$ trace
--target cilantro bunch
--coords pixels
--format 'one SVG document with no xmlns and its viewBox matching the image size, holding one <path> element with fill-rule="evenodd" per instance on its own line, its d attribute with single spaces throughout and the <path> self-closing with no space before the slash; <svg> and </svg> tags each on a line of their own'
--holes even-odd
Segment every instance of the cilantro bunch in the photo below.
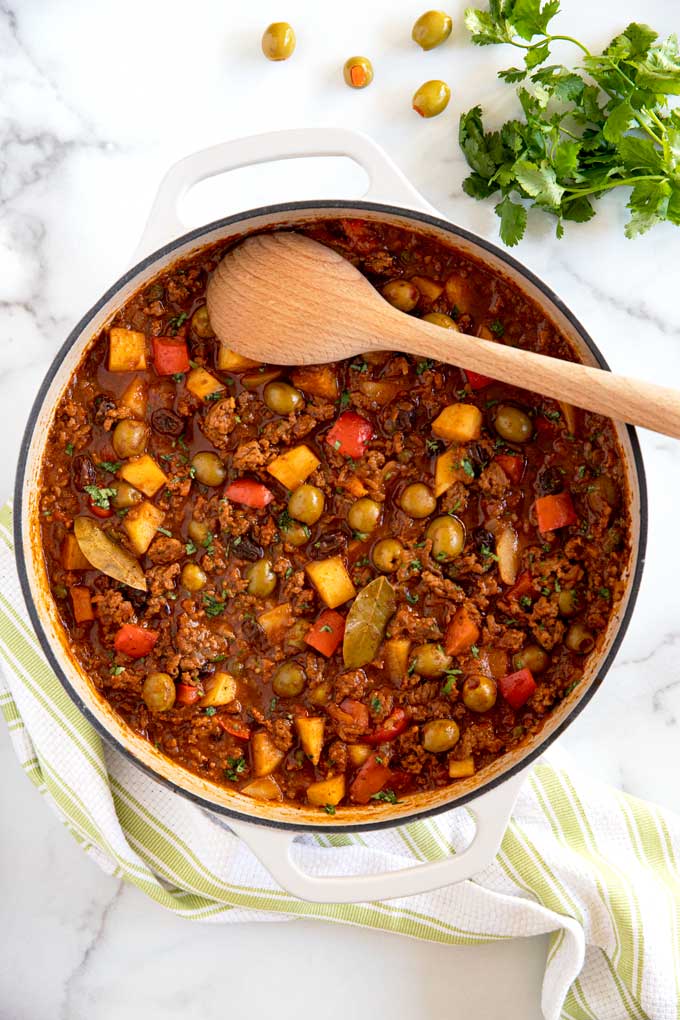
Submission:
<svg viewBox="0 0 680 1020">
<path fill-rule="evenodd" d="M 557 217 L 556 236 L 563 237 L 564 221 L 586 222 L 595 215 L 594 201 L 616 187 L 632 187 L 627 205 L 631 213 L 624 232 L 631 239 L 664 220 L 680 225 L 680 111 L 667 106 L 667 96 L 680 95 L 680 53 L 675 35 L 660 43 L 656 31 L 643 24 L 632 23 L 597 56 L 573 37 L 549 33 L 549 24 L 559 10 L 559 0 L 490 0 L 488 11 L 467 8 L 464 21 L 477 45 L 508 44 L 523 52 L 524 67 L 512 67 L 498 74 L 506 82 L 518 84 L 517 93 L 525 119 L 508 120 L 498 131 L 485 132 L 481 108 L 477 106 L 461 116 L 458 140 L 472 172 L 463 183 L 465 193 L 479 200 L 500 194 L 495 210 L 500 219 L 500 235 L 505 244 L 515 246 L 525 233 L 528 203 Z M 553 41 L 567 40 L 580 50 L 580 67 L 570 68 L 560 64 L 546 64 Z"/>
</svg>

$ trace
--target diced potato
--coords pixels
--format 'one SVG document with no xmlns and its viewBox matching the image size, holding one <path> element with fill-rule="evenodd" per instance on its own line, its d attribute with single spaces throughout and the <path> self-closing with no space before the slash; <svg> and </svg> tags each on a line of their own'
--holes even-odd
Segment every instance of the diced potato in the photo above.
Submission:
<svg viewBox="0 0 680 1020">
<path fill-rule="evenodd" d="M 108 369 L 112 372 L 127 372 L 144 370 L 146 366 L 146 338 L 143 332 L 119 328 L 112 328 L 109 332 L 109 348 Z"/>
<path fill-rule="evenodd" d="M 462 455 L 460 449 L 452 448 L 437 457 L 435 468 L 435 481 L 434 492 L 436 499 L 445 492 L 457 481 L 469 480 L 462 465 Z"/>
<path fill-rule="evenodd" d="M 217 671 L 214 675 L 204 682 L 204 689 L 205 693 L 199 704 L 204 707 L 211 706 L 219 706 L 228 704 L 236 698 L 237 690 L 237 681 L 232 675 L 226 672 Z"/>
<path fill-rule="evenodd" d="M 408 388 L 408 382 L 401 378 L 391 378 L 392 379 L 377 380 L 359 379 L 358 386 L 359 391 L 366 396 L 378 406 L 383 406 L 387 404 L 401 392 Z"/>
<path fill-rule="evenodd" d="M 294 385 L 306 393 L 329 400 L 336 400 L 339 396 L 337 379 L 333 369 L 326 365 L 318 366 L 300 366 L 291 372 L 291 380 Z"/>
<path fill-rule="evenodd" d="M 243 371 L 248 369 L 257 367 L 260 363 L 241 355 L 236 352 L 229 349 L 224 344 L 220 344 L 217 354 L 216 367 L 221 371 Z"/>
<path fill-rule="evenodd" d="M 265 632 L 266 636 L 272 644 L 280 643 L 285 637 L 288 630 L 291 626 L 293 621 L 290 605 L 287 602 L 261 613 L 257 618 L 259 624 Z"/>
<path fill-rule="evenodd" d="M 283 801 L 283 795 L 281 790 L 273 776 L 264 776 L 264 777 L 253 780 L 242 788 L 240 792 L 254 799 L 269 801 Z"/>
<path fill-rule="evenodd" d="M 452 308 L 456 309 L 461 313 L 469 313 L 472 302 L 471 287 L 470 283 L 466 278 L 459 275 L 453 274 L 446 279 L 445 286 L 445 290 L 447 299 Z"/>
<path fill-rule="evenodd" d="M 385 645 L 385 660 L 389 679 L 393 682 L 400 682 L 408 672 L 408 662 L 411 645 L 411 640 L 407 638 L 389 639 Z"/>
<path fill-rule="evenodd" d="M 122 465 L 118 472 L 119 476 L 143 493 L 147 497 L 151 498 L 168 482 L 168 478 L 153 458 L 148 453 L 130 459 Z"/>
<path fill-rule="evenodd" d="M 241 376 L 241 383 L 247 390 L 252 390 L 276 380 L 282 375 L 282 369 L 278 368 L 267 368 L 261 367 L 257 370 L 247 372 Z"/>
<path fill-rule="evenodd" d="M 308 699 L 314 706 L 322 706 L 328 704 L 330 700 L 332 691 L 332 685 L 330 681 L 324 681 L 311 688 L 308 694 Z"/>
<path fill-rule="evenodd" d="M 295 719 L 295 726 L 297 730 L 303 751 L 315 766 L 319 763 L 323 745 L 324 733 L 324 721 L 323 717 L 311 717 L 297 716 Z"/>
<path fill-rule="evenodd" d="M 75 571 L 92 569 L 90 564 L 82 552 L 74 534 L 68 533 L 64 538 L 61 549 L 61 561 L 64 569 L 70 571 Z"/>
<path fill-rule="evenodd" d="M 482 339 L 490 341 L 496 341 L 497 339 L 489 328 L 485 325 L 481 325 L 477 331 L 477 336 Z"/>
<path fill-rule="evenodd" d="M 475 767 L 473 757 L 469 757 L 461 760 L 450 760 L 448 764 L 448 773 L 450 778 L 464 778 L 469 777 L 475 774 Z"/>
<path fill-rule="evenodd" d="M 95 617 L 90 592 L 87 587 L 78 585 L 70 588 L 70 592 L 75 622 L 78 624 L 94 621 Z"/>
<path fill-rule="evenodd" d="M 186 380 L 186 388 L 198 398 L 204 401 L 214 394 L 225 390 L 225 385 L 215 376 L 202 367 L 191 368 Z"/>
<path fill-rule="evenodd" d="M 356 590 L 341 557 L 337 556 L 308 563 L 305 569 L 311 581 L 321 598 L 329 608 L 333 609 L 355 597 Z"/>
<path fill-rule="evenodd" d="M 253 734 L 251 740 L 251 747 L 254 776 L 259 777 L 266 776 L 275 771 L 285 757 L 285 752 L 276 747 L 269 735 L 264 729 Z"/>
<path fill-rule="evenodd" d="M 120 399 L 120 404 L 128 410 L 133 417 L 140 419 L 145 418 L 147 409 L 148 395 L 146 381 L 140 376 L 135 376 L 123 393 Z"/>
<path fill-rule="evenodd" d="M 364 744 L 349 744 L 347 747 L 349 759 L 352 765 L 356 768 L 358 768 L 365 763 L 372 751 L 371 746 Z"/>
<path fill-rule="evenodd" d="M 298 488 L 319 465 L 320 461 L 306 445 L 301 444 L 276 457 L 267 467 L 267 471 L 286 488 L 292 491 Z"/>
<path fill-rule="evenodd" d="M 578 413 L 576 408 L 572 405 L 563 401 L 558 401 L 569 435 L 576 435 L 578 427 Z"/>
<path fill-rule="evenodd" d="M 307 796 L 308 802 L 312 805 L 322 807 L 326 805 L 336 806 L 343 798 L 345 794 L 345 779 L 344 775 L 339 775 L 328 779 L 312 783 L 307 789 Z"/>
<path fill-rule="evenodd" d="M 443 285 L 427 277 L 419 276 L 414 276 L 410 278 L 409 282 L 415 285 L 424 299 L 430 303 L 434 302 L 440 297 L 444 290 Z"/>
<path fill-rule="evenodd" d="M 143 555 L 148 549 L 164 519 L 164 513 L 152 503 L 143 501 L 130 508 L 122 521 L 123 527 L 127 534 L 133 550 L 137 556 Z"/>
<path fill-rule="evenodd" d="M 480 438 L 483 417 L 481 411 L 475 405 L 459 403 L 448 405 L 432 423 L 432 430 L 433 434 L 448 441 L 466 442 Z"/>
<path fill-rule="evenodd" d="M 520 560 L 519 538 L 515 529 L 511 524 L 502 524 L 495 536 L 495 546 L 498 559 L 498 568 L 501 579 L 505 585 L 513 585 L 516 581 Z"/>
<path fill-rule="evenodd" d="M 356 475 L 350 475 L 347 479 L 340 484 L 340 486 L 343 490 L 356 498 L 361 498 L 367 494 L 368 490 Z"/>
</svg>

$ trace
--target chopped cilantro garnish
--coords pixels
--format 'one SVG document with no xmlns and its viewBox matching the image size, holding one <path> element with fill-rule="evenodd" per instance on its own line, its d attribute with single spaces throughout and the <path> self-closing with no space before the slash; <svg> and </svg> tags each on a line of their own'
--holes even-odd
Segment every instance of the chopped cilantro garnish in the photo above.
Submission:
<svg viewBox="0 0 680 1020">
<path fill-rule="evenodd" d="M 67 455 L 67 456 L 71 457 L 73 455 L 74 449 L 74 444 L 70 442 L 68 442 L 65 447 L 65 451 Z"/>
<path fill-rule="evenodd" d="M 207 716 L 211 717 L 215 715 L 216 713 L 216 708 L 213 706 L 209 706 L 204 709 L 204 714 Z"/>
<path fill-rule="evenodd" d="M 238 781 L 239 777 L 246 770 L 246 762 L 244 757 L 230 757 L 227 758 L 227 766 L 224 770 L 226 776 L 230 781 L 234 782 Z"/>
<path fill-rule="evenodd" d="M 215 617 L 221 614 L 226 609 L 226 602 L 218 599 L 211 595 L 205 595 L 203 598 L 203 603 L 206 614 L 211 617 Z"/>
<path fill-rule="evenodd" d="M 489 324 L 489 328 L 493 335 L 499 338 L 503 337 L 505 330 L 504 324 L 500 320 L 496 319 Z"/>
<path fill-rule="evenodd" d="M 116 489 L 108 487 L 100 487 L 93 485 L 84 486 L 84 491 L 88 493 L 94 506 L 107 510 L 110 509 L 110 499 L 116 495 Z"/>
<path fill-rule="evenodd" d="M 334 805 L 328 803 L 324 805 L 324 811 L 329 815 L 336 815 L 336 809 Z"/>
<path fill-rule="evenodd" d="M 418 361 L 416 365 L 416 374 L 419 376 L 425 372 L 431 369 L 434 363 L 432 359 L 423 359 Z"/>
<path fill-rule="evenodd" d="M 350 390 L 343 390 L 340 399 L 340 408 L 343 409 L 347 408 L 350 402 Z"/>
<path fill-rule="evenodd" d="M 192 540 L 188 540 L 185 544 L 185 550 L 187 555 L 191 555 L 196 552 L 197 547 Z"/>
<path fill-rule="evenodd" d="M 172 537 L 172 532 L 168 529 L 160 526 L 156 529 L 158 533 L 167 537 Z"/>
<path fill-rule="evenodd" d="M 118 676 L 124 672 L 125 667 L 121 665 L 113 665 L 110 669 L 110 674 L 113 676 Z"/>
<path fill-rule="evenodd" d="M 388 803 L 393 804 L 399 803 L 398 799 L 394 791 L 390 789 L 386 789 L 371 795 L 371 799 Z"/>
</svg>

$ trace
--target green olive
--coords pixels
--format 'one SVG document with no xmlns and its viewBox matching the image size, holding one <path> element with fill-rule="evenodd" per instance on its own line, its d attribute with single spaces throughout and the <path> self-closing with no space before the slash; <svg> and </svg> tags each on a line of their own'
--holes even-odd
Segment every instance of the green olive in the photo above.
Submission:
<svg viewBox="0 0 680 1020">
<path fill-rule="evenodd" d="M 414 309 L 420 297 L 420 293 L 415 285 L 405 280 L 391 280 L 382 289 L 382 296 L 394 307 L 404 312 L 408 312 Z"/>
<path fill-rule="evenodd" d="M 412 30 L 412 38 L 423 50 L 428 51 L 436 47 L 446 41 L 452 32 L 452 20 L 449 15 L 441 11 L 428 11 L 420 16 L 415 23 Z"/>
<path fill-rule="evenodd" d="M 183 566 L 181 577 L 181 583 L 188 591 L 195 592 L 201 590 L 206 584 L 208 579 L 206 574 L 196 563 L 188 563 Z"/>
<path fill-rule="evenodd" d="M 305 639 L 309 631 L 309 621 L 302 618 L 295 621 L 286 632 L 284 642 L 286 646 L 295 649 L 308 651 L 309 647 L 306 643 Z"/>
<path fill-rule="evenodd" d="M 308 525 L 316 523 L 322 515 L 324 509 L 325 499 L 323 491 L 314 485 L 305 483 L 295 490 L 291 495 L 288 502 L 288 512 L 291 517 Z"/>
<path fill-rule="evenodd" d="M 513 666 L 515 670 L 528 669 L 533 673 L 539 673 L 544 671 L 547 667 L 550 660 L 546 651 L 538 645 L 531 643 L 513 656 Z"/>
<path fill-rule="evenodd" d="M 299 547 L 305 544 L 310 538 L 310 532 L 308 526 L 298 521 L 291 520 L 284 525 L 281 529 L 283 540 L 287 543 L 295 547 Z"/>
<path fill-rule="evenodd" d="M 139 456 L 145 452 L 149 434 L 149 429 L 144 423 L 131 419 L 125 419 L 117 423 L 112 435 L 112 445 L 118 457 L 125 458 Z"/>
<path fill-rule="evenodd" d="M 271 61 L 280 61 L 288 59 L 294 53 L 296 42 L 295 32 L 287 22 L 277 22 L 269 25 L 263 34 L 261 44 L 264 55 Z"/>
<path fill-rule="evenodd" d="M 437 754 L 451 750 L 456 744 L 460 737 L 460 731 L 455 719 L 438 719 L 424 724 L 422 731 L 422 745 L 426 751 Z"/>
<path fill-rule="evenodd" d="M 190 323 L 192 329 L 200 338 L 207 339 L 215 336 L 210 322 L 207 305 L 202 305 L 193 312 Z"/>
<path fill-rule="evenodd" d="M 452 329 L 458 332 L 458 327 L 454 319 L 445 313 L 435 312 L 431 312 L 424 316 L 422 320 L 444 328 Z"/>
<path fill-rule="evenodd" d="M 464 705 L 472 712 L 481 713 L 487 712 L 495 705 L 497 694 L 496 682 L 491 678 L 481 674 L 467 677 L 463 685 L 462 694 Z"/>
<path fill-rule="evenodd" d="M 370 533 L 377 527 L 380 522 L 382 514 L 382 505 L 369 497 L 364 497 L 357 500 L 350 508 L 348 514 L 348 522 L 351 528 L 356 531 L 362 533 Z"/>
<path fill-rule="evenodd" d="M 343 75 L 345 83 L 352 88 L 357 89 L 362 89 L 370 85 L 373 80 L 374 75 L 372 63 L 368 58 L 361 56 L 352 56 L 346 61 L 343 68 Z"/>
<path fill-rule="evenodd" d="M 589 654 L 595 646 L 595 640 L 591 632 L 585 628 L 582 624 L 577 622 L 571 625 L 568 631 L 565 639 L 565 643 L 568 649 L 576 653 L 583 655 Z"/>
<path fill-rule="evenodd" d="M 271 560 L 267 558 L 263 558 L 254 563 L 247 570 L 246 575 L 249 580 L 248 589 L 248 594 L 263 598 L 269 596 L 274 590 L 276 586 L 277 577 L 273 570 Z"/>
<path fill-rule="evenodd" d="M 226 478 L 227 474 L 226 468 L 217 454 L 209 451 L 203 451 L 194 455 L 191 462 L 194 470 L 194 475 L 198 482 L 211 487 L 216 487 L 223 483 Z"/>
<path fill-rule="evenodd" d="M 620 496 L 618 487 L 610 477 L 606 475 L 601 475 L 594 480 L 592 484 L 588 487 L 588 502 L 591 508 L 598 513 L 608 508 L 614 507 L 618 504 Z"/>
<path fill-rule="evenodd" d="M 494 420 L 494 426 L 498 434 L 508 442 L 517 443 L 523 443 L 529 440 L 533 433 L 533 425 L 530 417 L 518 407 L 510 404 L 500 404 L 496 409 Z"/>
<path fill-rule="evenodd" d="M 272 679 L 272 685 L 274 692 L 277 696 L 285 698 L 290 697 L 295 697 L 301 694 L 304 689 L 306 682 L 306 676 L 302 666 L 292 660 L 281 664 L 276 670 Z"/>
<path fill-rule="evenodd" d="M 561 616 L 568 618 L 575 615 L 579 611 L 580 605 L 580 600 L 577 592 L 572 589 L 564 589 L 559 593 L 558 600 L 558 609 Z"/>
<path fill-rule="evenodd" d="M 174 681 L 169 674 L 162 672 L 152 672 L 145 678 L 142 688 L 142 699 L 151 712 L 161 712 L 170 710 L 175 705 L 176 691 Z"/>
<path fill-rule="evenodd" d="M 451 94 L 449 86 L 441 80 L 430 80 L 421 85 L 413 96 L 412 107 L 422 117 L 429 118 L 439 115 L 445 110 L 449 102 Z"/>
<path fill-rule="evenodd" d="M 439 562 L 448 562 L 458 557 L 463 550 L 465 542 L 465 528 L 461 521 L 451 515 L 445 515 L 436 518 L 430 523 L 426 531 L 426 538 L 432 541 L 432 557 Z"/>
<path fill-rule="evenodd" d="M 190 539 L 198 545 L 204 547 L 209 543 L 210 531 L 208 524 L 203 522 L 192 519 L 189 523 L 187 531 Z"/>
<path fill-rule="evenodd" d="M 273 381 L 266 385 L 263 392 L 263 401 L 271 411 L 283 416 L 288 415 L 304 406 L 304 399 L 302 393 L 290 384 L 280 381 Z"/>
<path fill-rule="evenodd" d="M 382 572 L 386 573 L 390 573 L 396 570 L 401 564 L 404 552 L 404 546 L 396 539 L 386 538 L 379 541 L 372 550 L 372 557 L 375 567 Z"/>
<path fill-rule="evenodd" d="M 117 509 L 127 509 L 142 501 L 142 494 L 135 488 L 127 482 L 116 480 L 115 485 L 115 494 L 111 499 L 112 505 Z"/>
<path fill-rule="evenodd" d="M 435 678 L 442 676 L 451 665 L 452 657 L 446 653 L 441 645 L 433 643 L 427 643 L 419 646 L 414 649 L 412 660 L 413 671 L 422 677 Z"/>
<path fill-rule="evenodd" d="M 409 484 L 402 492 L 399 501 L 399 505 L 404 512 L 414 519 L 421 519 L 430 515 L 436 508 L 436 499 L 430 488 L 423 483 L 418 482 Z"/>
</svg>

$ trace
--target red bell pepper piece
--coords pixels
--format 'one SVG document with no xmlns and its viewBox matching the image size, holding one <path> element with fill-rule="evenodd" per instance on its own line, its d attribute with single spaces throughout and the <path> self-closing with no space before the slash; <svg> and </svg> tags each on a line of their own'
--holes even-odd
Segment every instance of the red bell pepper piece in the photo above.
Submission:
<svg viewBox="0 0 680 1020">
<path fill-rule="evenodd" d="M 183 705 L 191 705 L 196 703 L 202 696 L 199 688 L 193 685 L 181 683 L 176 685 L 176 703 Z"/>
<path fill-rule="evenodd" d="M 345 618 L 339 613 L 333 610 L 324 610 L 304 637 L 306 643 L 327 657 L 331 657 L 343 639 L 345 627 Z"/>
<path fill-rule="evenodd" d="M 154 337 L 152 341 L 153 345 L 153 352 L 154 366 L 158 375 L 170 375 L 189 372 L 190 366 L 189 356 L 186 341 L 168 337 Z"/>
<path fill-rule="evenodd" d="M 369 714 L 368 709 L 362 702 L 349 698 L 345 698 L 340 704 L 340 710 L 350 717 L 354 726 L 363 730 L 368 729 L 369 723 Z"/>
<path fill-rule="evenodd" d="M 522 707 L 536 690 L 536 684 L 530 670 L 525 668 L 514 673 L 507 675 L 498 681 L 498 685 L 501 693 L 507 702 L 516 710 Z"/>
<path fill-rule="evenodd" d="M 510 480 L 516 484 L 520 483 L 524 470 L 524 459 L 520 456 L 505 454 L 498 454 L 494 459 L 499 465 Z"/>
<path fill-rule="evenodd" d="M 91 514 L 96 517 L 102 519 L 110 518 L 113 515 L 114 511 L 110 506 L 106 507 L 101 507 L 96 504 L 91 495 L 88 498 L 88 508 Z"/>
<path fill-rule="evenodd" d="M 338 452 L 345 456 L 357 459 L 363 456 L 366 451 L 368 445 L 374 434 L 373 427 L 369 421 L 354 411 L 345 411 L 339 417 L 327 434 L 326 441 Z"/>
<path fill-rule="evenodd" d="M 122 653 L 132 658 L 142 658 L 154 648 L 159 636 L 158 632 L 133 624 L 123 624 L 117 632 L 114 639 L 114 647 L 117 652 Z"/>
<path fill-rule="evenodd" d="M 372 753 L 360 768 L 349 788 L 350 799 L 357 804 L 368 804 L 372 796 L 380 791 L 392 777 L 391 769 L 379 761 L 379 755 Z"/>
<path fill-rule="evenodd" d="M 539 531 L 544 533 L 577 523 L 578 518 L 569 492 L 565 492 L 541 497 L 534 502 Z"/>
<path fill-rule="evenodd" d="M 486 375 L 469 370 L 465 370 L 465 374 L 469 385 L 472 390 L 475 391 L 482 389 L 489 385 L 494 380 Z"/>
<path fill-rule="evenodd" d="M 229 734 L 237 739 L 248 740 L 252 734 L 250 728 L 237 717 L 227 716 L 219 716 L 217 720 L 222 729 Z"/>
<path fill-rule="evenodd" d="M 402 707 L 396 707 L 393 711 L 373 733 L 363 738 L 363 742 L 371 745 L 375 745 L 393 740 L 403 732 L 408 727 L 408 716 Z"/>
<path fill-rule="evenodd" d="M 507 598 L 519 599 L 525 596 L 534 596 L 537 594 L 531 574 L 526 570 L 518 578 L 513 586 L 507 591 Z"/>
<path fill-rule="evenodd" d="M 263 508 L 273 501 L 273 494 L 264 484 L 253 479 L 241 478 L 230 483 L 225 490 L 225 496 L 234 502 L 255 508 Z"/>
</svg>

